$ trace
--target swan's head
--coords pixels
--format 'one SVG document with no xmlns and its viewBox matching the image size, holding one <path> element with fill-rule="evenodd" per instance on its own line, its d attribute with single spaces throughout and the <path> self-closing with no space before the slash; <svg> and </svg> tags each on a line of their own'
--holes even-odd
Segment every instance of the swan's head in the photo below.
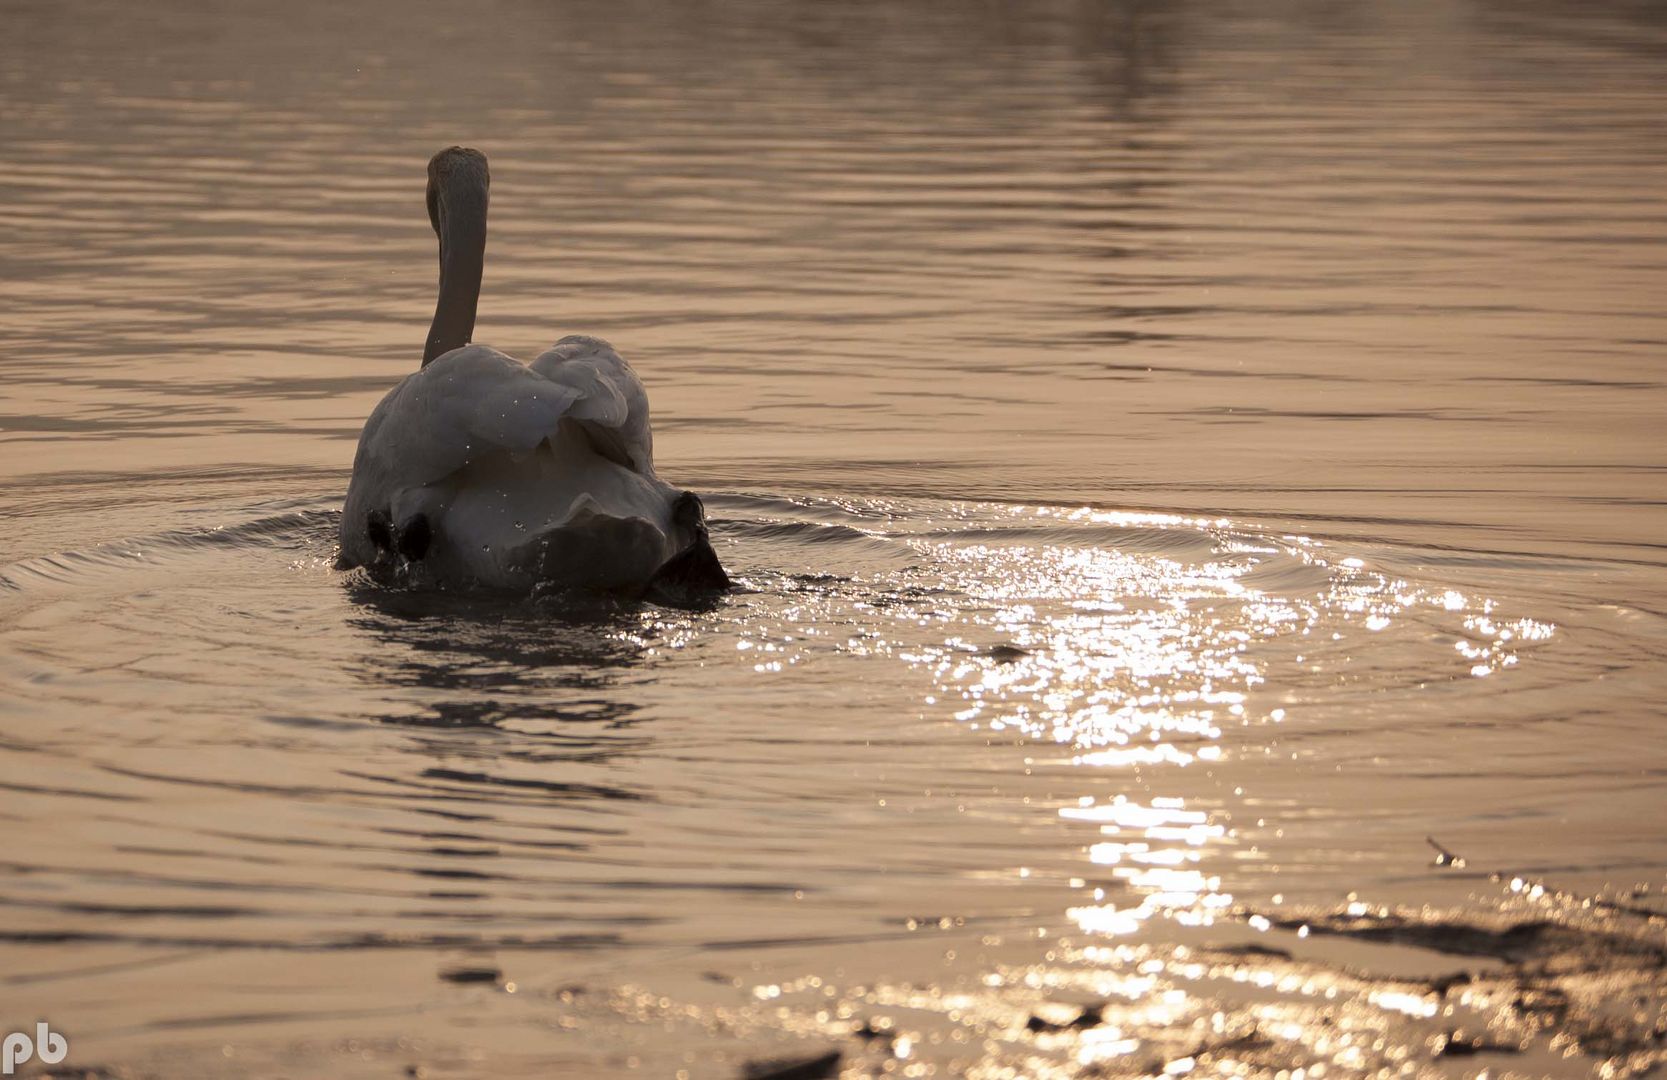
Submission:
<svg viewBox="0 0 1667 1080">
<path fill-rule="evenodd" d="M 480 150 L 453 145 L 434 155 L 428 166 L 427 205 L 431 222 L 437 234 L 445 239 L 444 223 L 451 214 L 467 203 L 484 209 L 490 180 L 487 158 Z"/>
</svg>

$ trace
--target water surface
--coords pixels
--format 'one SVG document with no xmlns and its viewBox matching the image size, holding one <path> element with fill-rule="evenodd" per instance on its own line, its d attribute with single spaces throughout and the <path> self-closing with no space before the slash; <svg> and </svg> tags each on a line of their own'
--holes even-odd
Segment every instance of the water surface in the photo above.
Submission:
<svg viewBox="0 0 1667 1080">
<path fill-rule="evenodd" d="M 70 1065 L 115 1076 L 736 1076 L 752 1061 L 838 1052 L 846 1075 L 1039 1076 L 1644 1073 L 1663 1059 L 1667 601 L 1663 352 L 1667 342 L 1667 23 L 1651 4 L 1487 3 L 533 4 L 11 6 L 0 51 L 6 242 L 0 249 L 0 708 L 1 1028 L 48 1018 L 71 1039 Z M 661 472 L 704 493 L 736 591 L 711 607 L 498 600 L 380 590 L 330 568 L 341 496 L 362 417 L 418 360 L 436 269 L 421 193 L 427 155 L 456 141 L 492 156 L 494 203 L 478 340 L 530 357 L 569 331 L 604 335 L 634 361 L 653 397 Z"/>
</svg>

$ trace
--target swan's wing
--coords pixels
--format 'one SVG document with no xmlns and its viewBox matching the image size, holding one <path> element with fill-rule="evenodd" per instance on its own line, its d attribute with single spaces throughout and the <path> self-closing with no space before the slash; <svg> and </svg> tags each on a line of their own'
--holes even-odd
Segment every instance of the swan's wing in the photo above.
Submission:
<svg viewBox="0 0 1667 1080">
<path fill-rule="evenodd" d="M 597 452 L 637 472 L 652 476 L 653 470 L 649 407 L 646 393 L 635 371 L 607 342 L 593 337 L 574 335 L 564 338 L 532 362 L 530 368 L 551 382 L 575 391 L 577 395 L 567 415 L 579 422 Z"/>
<path fill-rule="evenodd" d="M 498 451 L 528 452 L 555 432 L 562 419 L 570 414 L 583 394 L 579 388 L 554 382 L 502 353 L 483 345 L 469 345 L 443 355 L 402 381 L 373 412 L 362 433 L 355 473 L 381 474 L 401 487 L 417 487 L 436 483 L 484 455 Z"/>
</svg>

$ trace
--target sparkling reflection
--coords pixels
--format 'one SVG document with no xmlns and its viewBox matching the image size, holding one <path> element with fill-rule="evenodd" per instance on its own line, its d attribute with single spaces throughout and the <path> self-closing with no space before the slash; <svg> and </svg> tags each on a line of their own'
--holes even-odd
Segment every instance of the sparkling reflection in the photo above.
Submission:
<svg viewBox="0 0 1667 1080">
<path fill-rule="evenodd" d="M 1388 1024 L 1436 1018 L 1440 1003 L 1421 988 L 1375 983 L 1295 964 L 1281 947 L 1182 945 L 1203 933 L 1309 941 L 1309 925 L 1280 925 L 1235 892 L 1246 865 L 1274 875 L 1280 866 L 1242 832 L 1283 836 L 1276 810 L 1250 814 L 1242 787 L 1230 799 L 1202 797 L 1202 784 L 1176 781 L 1241 757 L 1269 757 L 1286 729 L 1309 726 L 1326 713 L 1312 705 L 1342 687 L 1368 688 L 1395 677 L 1373 661 L 1388 640 L 1432 658 L 1421 676 L 1430 682 L 1484 677 L 1518 664 L 1522 649 L 1550 639 L 1552 624 L 1504 615 L 1489 598 L 1416 583 L 1303 536 L 1256 537 L 1226 521 L 1100 511 L 982 507 L 983 515 L 1003 523 L 970 536 L 915 535 L 909 542 L 962 597 L 954 615 L 927 603 L 905 607 L 893 652 L 931 675 L 928 709 L 945 709 L 966 728 L 1029 745 L 1034 763 L 1077 777 L 1081 794 L 1050 810 L 1063 824 L 1094 831 L 1068 884 L 1079 898 L 1062 912 L 1070 931 L 1048 952 L 1049 963 L 999 969 L 984 982 L 997 995 L 1084 996 L 1105 1003 L 1071 1020 L 1033 1011 L 1027 1025 L 1037 1048 L 1058 1051 L 1054 1066 L 1028 1060 L 1030 1075 L 1071 1075 L 1087 1067 L 1173 1076 L 1261 1074 L 1251 1062 L 1307 1062 L 1279 1073 L 1289 1077 L 1401 1068 L 1407 1052 L 1381 1036 Z M 1063 543 L 1062 522 L 1095 527 L 1094 543 Z M 1373 919 L 1389 912 L 1352 900 L 1344 915 Z M 1219 1005 L 1225 986 L 1252 997 L 1232 1010 Z M 943 640 L 921 642 L 919 629 L 941 626 Z M 1018 880 L 1038 880 L 1027 865 L 1011 871 Z M 1316 1025 L 1319 1010 L 1342 1021 Z"/>
</svg>

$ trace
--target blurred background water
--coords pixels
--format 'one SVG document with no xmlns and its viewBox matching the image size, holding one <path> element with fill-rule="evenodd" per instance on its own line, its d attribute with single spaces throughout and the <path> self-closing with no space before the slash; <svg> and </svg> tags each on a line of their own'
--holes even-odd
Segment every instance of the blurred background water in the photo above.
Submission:
<svg viewBox="0 0 1667 1080">
<path fill-rule="evenodd" d="M 71 1039 L 70 1066 L 108 1076 L 735 1075 L 751 1060 L 838 1053 L 848 1076 L 1362 1075 L 1507 1068 L 1531 1075 L 1639 1074 L 1661 1061 L 1663 833 L 1667 339 L 1667 16 L 1655 3 L 1048 0 L 1004 2 L 153 4 L 7 2 L 0 44 L 0 393 L 0 816 L 0 1028 L 48 1018 Z M 422 193 L 427 156 L 454 141 L 490 154 L 494 199 L 478 340 L 529 357 L 570 331 L 610 338 L 649 385 L 662 474 L 706 494 L 720 552 L 742 587 L 711 609 L 497 602 L 376 590 L 330 569 L 339 502 L 363 416 L 419 359 L 436 273 Z"/>
</svg>

